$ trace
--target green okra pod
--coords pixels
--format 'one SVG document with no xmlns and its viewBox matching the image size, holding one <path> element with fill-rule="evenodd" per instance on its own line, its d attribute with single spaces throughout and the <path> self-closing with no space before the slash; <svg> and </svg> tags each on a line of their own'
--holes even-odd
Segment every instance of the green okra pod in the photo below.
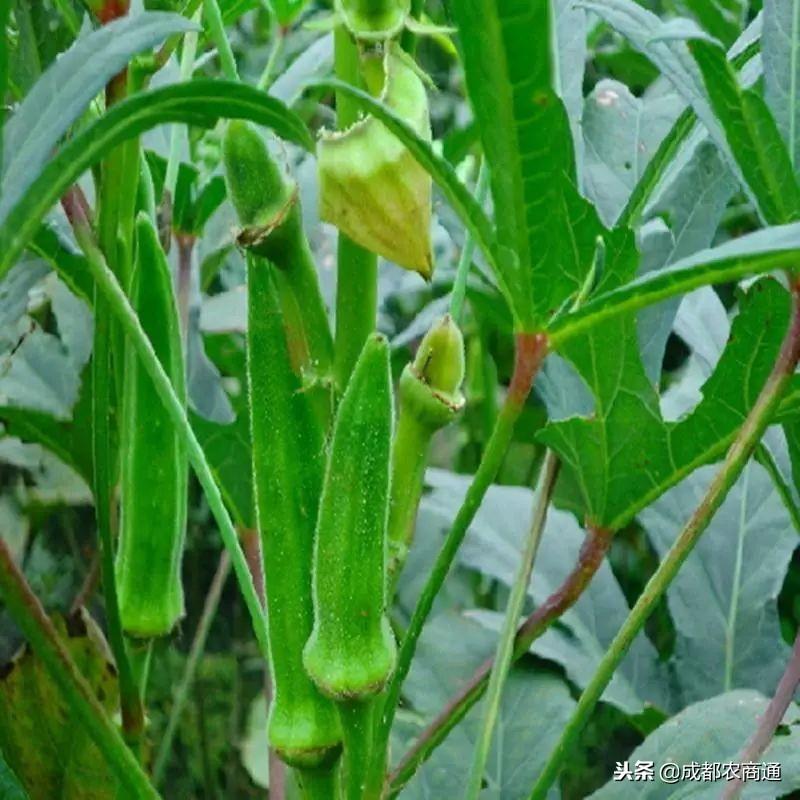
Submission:
<svg viewBox="0 0 800 800">
<path fill-rule="evenodd" d="M 465 362 L 463 341 L 460 331 L 450 316 L 446 315 L 431 327 L 423 338 L 413 362 L 407 365 L 402 374 L 399 387 L 400 407 L 394 441 L 392 464 L 392 486 L 388 529 L 389 533 L 390 575 L 396 576 L 401 568 L 413 537 L 416 515 L 423 487 L 424 475 L 431 439 L 436 431 L 449 424 L 458 416 L 464 405 L 464 398 L 460 391 L 464 376 Z"/>
<path fill-rule="evenodd" d="M 149 638 L 168 634 L 184 612 L 181 565 L 186 523 L 188 466 L 187 455 L 148 375 L 131 346 L 126 344 L 121 434 L 121 519 L 116 569 L 121 621 L 126 633 L 133 637 Z M 171 379 L 177 395 L 185 401 L 184 362 L 178 313 L 170 269 L 151 220 L 143 213 L 137 217 L 135 229 L 135 259 L 129 294 L 132 305 L 163 367 Z"/>
<path fill-rule="evenodd" d="M 367 340 L 344 393 L 336 417 L 317 522 L 313 574 L 315 625 L 304 651 L 304 663 L 308 673 L 324 693 L 343 701 L 362 699 L 379 692 L 393 671 L 397 649 L 386 615 L 386 532 L 389 492 L 392 415 L 392 400 L 388 345 L 384 336 L 374 335 Z"/>
<path fill-rule="evenodd" d="M 247 364 L 250 398 L 253 467 L 257 517 L 263 548 L 273 687 L 274 693 L 268 726 L 269 741 L 283 760 L 295 766 L 310 768 L 331 762 L 338 753 L 341 735 L 337 716 L 332 702 L 323 696 L 304 671 L 302 663 L 303 648 L 312 628 L 313 616 L 311 577 L 314 529 L 324 470 L 324 433 L 291 362 L 285 336 L 284 321 L 274 277 L 275 269 L 267 260 L 248 255 L 248 337 Z"/>
<path fill-rule="evenodd" d="M 292 305 L 302 307 L 302 313 L 286 318 L 291 353 L 304 370 L 306 380 L 328 377 L 331 369 L 333 344 L 326 311 L 320 290 L 315 262 L 302 226 L 302 216 L 297 186 L 282 170 L 271 155 L 262 137 L 244 121 L 231 121 L 228 126 L 223 141 L 223 154 L 228 192 L 242 226 L 237 237 L 238 243 L 248 251 L 268 259 L 280 270 L 275 276 L 285 314 Z"/>
</svg>

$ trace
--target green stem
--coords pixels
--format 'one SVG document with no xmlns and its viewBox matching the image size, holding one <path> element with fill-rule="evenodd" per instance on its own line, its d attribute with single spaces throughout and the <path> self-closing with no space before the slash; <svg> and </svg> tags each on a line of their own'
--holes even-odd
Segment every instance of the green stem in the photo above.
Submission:
<svg viewBox="0 0 800 800">
<path fill-rule="evenodd" d="M 353 368 L 367 338 L 375 330 L 377 314 L 377 285 L 378 271 L 376 255 L 356 244 L 341 232 L 338 237 L 334 373 L 336 385 L 340 393 L 344 391 Z M 336 76 L 343 81 L 358 86 L 361 82 L 357 47 L 350 38 L 344 26 L 340 24 L 334 34 L 334 60 Z M 338 128 L 343 129 L 354 123 L 358 117 L 358 107 L 353 101 L 342 93 L 338 93 L 336 99 Z"/>
<path fill-rule="evenodd" d="M 231 81 L 238 82 L 239 76 L 235 59 L 225 28 L 219 5 L 217 0 L 204 0 L 204 15 L 208 28 L 209 35 L 217 49 L 223 74 L 225 78 Z"/>
<path fill-rule="evenodd" d="M 412 56 L 415 55 L 418 38 L 415 34 L 405 28 L 401 36 L 401 45 L 403 49 Z M 410 8 L 409 12 L 411 17 L 416 20 L 420 20 L 424 10 L 425 0 L 411 0 Z"/>
<path fill-rule="evenodd" d="M 481 791 L 484 771 L 489 756 L 494 728 L 499 713 L 503 687 L 513 659 L 518 621 L 522 613 L 530 582 L 534 563 L 543 531 L 551 496 L 558 476 L 560 465 L 559 459 L 551 450 L 545 457 L 535 510 L 507 607 L 488 684 L 482 727 L 476 743 L 473 762 L 466 797 L 470 800 L 477 800 Z"/>
<path fill-rule="evenodd" d="M 388 527 L 388 541 L 389 553 L 388 574 L 390 589 L 388 596 L 393 596 L 393 587 L 402 569 L 413 534 L 418 507 L 422 491 L 425 470 L 432 433 L 431 428 L 423 423 L 413 411 L 401 403 L 398 415 L 392 450 L 392 471 L 391 494 Z"/>
<path fill-rule="evenodd" d="M 278 60 L 282 52 L 285 41 L 285 34 L 282 29 L 278 25 L 278 31 L 274 39 L 273 45 L 263 71 L 257 83 L 257 89 L 265 91 L 269 88 L 273 81 L 275 68 Z"/>
<path fill-rule="evenodd" d="M 343 755 L 341 773 L 344 800 L 362 800 L 366 797 L 365 792 L 373 750 L 374 715 L 376 704 L 374 698 L 364 701 L 346 701 L 337 704 L 342 729 L 343 745 Z"/>
<path fill-rule="evenodd" d="M 523 409 L 535 376 L 548 350 L 548 341 L 546 335 L 521 333 L 516 336 L 515 368 L 505 402 L 497 418 L 495 426 L 475 475 L 418 600 L 399 652 L 397 668 L 387 688 L 376 740 L 376 752 L 382 755 L 374 761 L 380 762 L 387 750 L 391 727 L 400 697 L 402 685 L 408 673 L 419 636 L 437 595 L 447 576 L 459 547 L 489 487 L 496 476 L 511 440 L 516 422 Z"/>
<path fill-rule="evenodd" d="M 792 297 L 793 309 L 792 320 L 777 361 L 756 402 L 748 415 L 704 497 L 651 578 L 599 664 L 595 673 L 582 694 L 575 710 L 537 780 L 531 795 L 531 800 L 545 797 L 558 776 L 563 762 L 571 750 L 600 698 L 630 646 L 724 500 L 728 492 L 738 478 L 767 426 L 793 373 L 800 355 L 800 306 L 798 302 L 800 288 L 795 284 Z"/>
<path fill-rule="evenodd" d="M 134 798 L 159 798 L 159 794 L 151 784 L 138 762 L 121 737 L 118 729 L 114 726 L 64 646 L 54 626 L 13 560 L 5 542 L 0 537 L 0 594 L 10 614 L 54 681 L 71 712 L 79 719 L 97 748 L 102 753 L 120 784 L 126 788 Z"/>
<path fill-rule="evenodd" d="M 144 714 L 141 698 L 126 650 L 119 609 L 115 575 L 111 504 L 113 482 L 110 443 L 109 409 L 111 405 L 110 324 L 109 308 L 95 289 L 95 325 L 92 366 L 92 417 L 93 487 L 101 563 L 101 578 L 105 604 L 108 639 L 117 666 L 122 722 L 125 738 L 137 753 L 144 726 Z"/>
<path fill-rule="evenodd" d="M 88 266 L 100 293 L 105 299 L 112 314 L 130 340 L 149 376 L 174 425 L 205 495 L 211 512 L 219 527 L 224 544 L 230 555 L 234 571 L 249 614 L 260 651 L 265 660 L 270 657 L 266 630 L 266 620 L 243 551 L 208 462 L 188 420 L 185 409 L 172 387 L 169 379 L 116 277 L 107 267 L 101 253 L 94 244 L 87 220 L 79 218 L 72 223 L 79 242 L 86 256 Z"/>
<path fill-rule="evenodd" d="M 456 277 L 451 294 L 449 312 L 452 318 L 458 323 L 461 319 L 461 315 L 466 294 L 467 280 L 475 249 L 475 241 L 470 231 L 466 230 L 464 244 L 457 267 Z M 489 180 L 488 163 L 484 160 L 481 164 L 475 190 L 475 197 L 478 203 L 482 206 L 488 190 Z"/>
<path fill-rule="evenodd" d="M 337 770 L 327 768 L 315 770 L 309 769 L 295 770 L 294 774 L 300 789 L 301 797 L 305 800 L 338 800 L 341 795 L 339 784 L 339 774 Z"/>
<path fill-rule="evenodd" d="M 173 740 L 190 692 L 199 661 L 204 653 L 209 631 L 217 611 L 223 588 L 230 571 L 231 562 L 228 554 L 225 550 L 220 558 L 217 568 L 207 593 L 202 612 L 189 653 L 181 682 L 176 692 L 165 732 L 161 741 L 152 772 L 153 783 L 157 786 L 162 782 L 171 751 Z"/>
</svg>

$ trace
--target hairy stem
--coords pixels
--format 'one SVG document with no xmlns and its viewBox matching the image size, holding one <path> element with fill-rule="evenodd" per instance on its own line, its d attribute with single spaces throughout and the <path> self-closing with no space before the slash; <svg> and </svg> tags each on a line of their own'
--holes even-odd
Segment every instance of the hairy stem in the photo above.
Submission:
<svg viewBox="0 0 800 800">
<path fill-rule="evenodd" d="M 359 700 L 336 703 L 342 728 L 343 754 L 341 769 L 343 792 L 343 800 L 361 800 L 366 797 L 365 793 L 370 764 L 373 757 L 373 726 L 376 704 L 373 699 Z"/>
<path fill-rule="evenodd" d="M 338 241 L 335 334 L 334 377 L 339 394 L 344 391 L 353 368 L 367 338 L 375 330 L 377 313 L 377 256 L 358 245 L 340 232 Z M 344 26 L 340 24 L 334 34 L 334 60 L 336 76 L 343 81 L 355 85 L 361 84 L 358 51 Z M 358 109 L 351 99 L 339 92 L 336 98 L 337 122 L 340 129 L 350 126 L 358 119 Z"/>
<path fill-rule="evenodd" d="M 742 471 L 767 426 L 794 371 L 800 355 L 800 286 L 795 282 L 792 293 L 792 319 L 776 363 L 759 396 L 728 451 L 720 469 L 699 505 L 651 578 L 602 659 L 593 677 L 583 692 L 575 710 L 537 780 L 531 795 L 532 800 L 544 798 L 557 777 L 563 763 L 628 649 L 699 539 Z"/>
<path fill-rule="evenodd" d="M 192 642 L 181 682 L 177 689 L 165 732 L 161 741 L 152 771 L 153 781 L 156 787 L 162 782 L 171 752 L 173 740 L 191 689 L 198 664 L 204 652 L 211 625 L 216 614 L 223 589 L 230 571 L 230 555 L 224 550 L 208 590 L 199 622 Z"/>
<path fill-rule="evenodd" d="M 84 726 L 91 739 L 105 758 L 120 784 L 135 798 L 159 798 L 159 794 L 151 784 L 138 762 L 123 740 L 76 666 L 61 640 L 54 626 L 12 558 L 5 542 L 0 537 L 0 594 L 10 614 L 59 689 L 66 704 Z"/>
<path fill-rule="evenodd" d="M 737 763 L 751 763 L 756 761 L 765 751 L 771 742 L 777 729 L 789 706 L 800 683 L 800 629 L 797 634 L 789 661 L 776 689 L 775 693 L 760 720 L 756 731 L 737 759 Z M 723 800 L 732 800 L 739 797 L 744 786 L 740 778 L 728 784 L 722 796 Z"/>
<path fill-rule="evenodd" d="M 562 583 L 538 608 L 533 611 L 517 630 L 514 642 L 513 660 L 517 660 L 527 653 L 533 641 L 541 635 L 567 610 L 578 600 L 590 583 L 603 561 L 612 540 L 612 532 L 604 528 L 589 527 L 575 566 Z M 390 796 L 395 796 L 456 725 L 461 721 L 486 690 L 494 661 L 489 657 L 421 734 L 390 776 Z"/>
<path fill-rule="evenodd" d="M 220 8 L 217 0 L 204 0 L 204 16 L 208 30 L 209 36 L 217 49 L 223 76 L 228 80 L 236 82 L 240 79 L 235 59 L 225 28 Z"/>
<path fill-rule="evenodd" d="M 548 451 L 545 457 L 537 500 L 529 532 L 522 554 L 517 574 L 512 587 L 488 683 L 483 722 L 475 747 L 474 758 L 466 795 L 469 800 L 477 800 L 482 787 L 483 776 L 491 745 L 493 732 L 499 712 L 503 687 L 512 662 L 518 621 L 522 612 L 529 586 L 534 563 L 543 531 L 551 496 L 559 473 L 560 461 L 552 451 Z"/>
<path fill-rule="evenodd" d="M 536 374 L 548 350 L 548 341 L 546 335 L 521 333 L 516 335 L 515 368 L 506 398 L 475 475 L 418 600 L 399 652 L 397 668 L 387 688 L 377 732 L 375 770 L 383 770 L 391 727 L 400 697 L 401 689 L 409 670 L 417 642 L 437 595 L 449 572 L 457 552 L 469 527 L 501 465 L 512 437 L 515 424 L 524 406 Z"/>
</svg>

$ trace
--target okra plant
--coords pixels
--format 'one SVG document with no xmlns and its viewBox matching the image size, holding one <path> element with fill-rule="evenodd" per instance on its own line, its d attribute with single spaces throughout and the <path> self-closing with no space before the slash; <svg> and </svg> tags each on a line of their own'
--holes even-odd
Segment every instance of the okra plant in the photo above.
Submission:
<svg viewBox="0 0 800 800">
<path fill-rule="evenodd" d="M 451 0 L 2 0 L 0 205 L 0 796 L 350 800 L 672 796 L 789 797 L 800 792 L 800 127 L 800 0 Z"/>
</svg>

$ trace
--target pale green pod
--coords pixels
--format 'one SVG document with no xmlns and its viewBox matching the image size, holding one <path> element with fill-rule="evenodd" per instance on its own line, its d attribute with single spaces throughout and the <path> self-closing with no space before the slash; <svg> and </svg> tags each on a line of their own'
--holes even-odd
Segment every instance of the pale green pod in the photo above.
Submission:
<svg viewBox="0 0 800 800">
<path fill-rule="evenodd" d="M 335 225 L 355 243 L 429 279 L 433 269 L 430 234 L 432 203 L 432 180 L 403 144 L 376 118 L 367 116 L 341 132 L 323 132 L 318 148 L 318 163 L 321 218 Z M 431 137 L 427 94 L 422 80 L 394 42 L 387 45 L 384 57 L 373 54 L 366 56 L 362 62 L 364 78 L 369 88 L 422 138 L 429 141 Z"/>
</svg>

